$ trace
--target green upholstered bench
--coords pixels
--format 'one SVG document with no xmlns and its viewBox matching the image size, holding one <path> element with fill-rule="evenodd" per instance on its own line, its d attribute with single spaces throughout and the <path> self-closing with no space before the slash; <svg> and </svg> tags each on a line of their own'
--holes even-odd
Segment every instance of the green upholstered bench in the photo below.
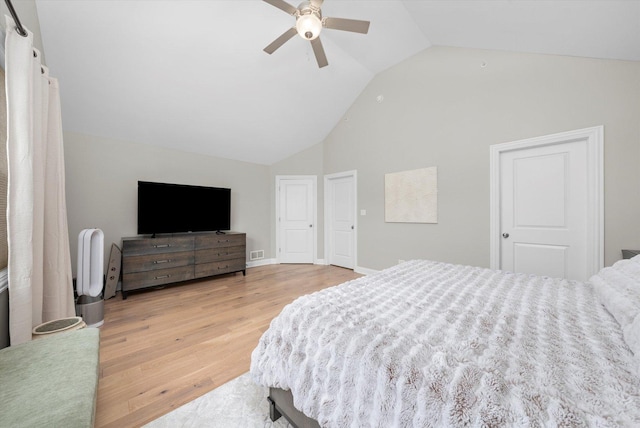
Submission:
<svg viewBox="0 0 640 428">
<path fill-rule="evenodd" d="M 92 427 L 94 423 L 99 369 L 99 330 L 95 328 L 87 328 L 79 330 L 55 334 L 48 337 L 9 347 L 0 350 L 0 427 Z"/>
</svg>

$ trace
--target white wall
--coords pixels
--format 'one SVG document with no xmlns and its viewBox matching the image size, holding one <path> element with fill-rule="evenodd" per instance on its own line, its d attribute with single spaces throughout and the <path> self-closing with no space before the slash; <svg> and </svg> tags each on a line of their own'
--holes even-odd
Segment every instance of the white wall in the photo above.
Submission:
<svg viewBox="0 0 640 428">
<path fill-rule="evenodd" d="M 489 266 L 489 145 L 586 127 L 605 125 L 605 264 L 619 260 L 621 248 L 640 248 L 640 196 L 640 63 L 442 47 L 429 49 L 376 76 L 324 141 L 270 167 L 197 155 L 65 132 L 69 218 L 73 258 L 77 233 L 85 227 L 99 227 L 105 231 L 107 246 L 125 236 L 135 235 L 136 209 L 135 183 L 137 179 L 232 187 L 235 194 L 233 228 L 248 233 L 248 250 L 265 249 L 265 258 L 275 258 L 275 175 L 318 175 L 318 255 L 323 254 L 322 230 L 323 174 L 358 170 L 358 204 L 368 215 L 359 217 L 358 267 L 380 269 L 396 263 L 398 259 L 425 258 L 483 266 Z M 384 222 L 384 173 L 437 165 L 439 176 L 439 224 L 396 224 Z M 377 103 L 376 96 L 383 95 L 385 101 Z"/>
<path fill-rule="evenodd" d="M 268 166 L 217 158 L 129 142 L 119 141 L 69 132 L 64 132 L 67 205 L 73 271 L 76 271 L 77 237 L 82 228 L 101 228 L 105 235 L 105 264 L 112 242 L 120 246 L 122 237 L 137 236 L 137 180 L 232 188 L 231 226 L 233 230 L 247 233 L 247 252 L 260 249 L 265 250 L 265 257 L 270 258 L 271 206 Z"/>
<path fill-rule="evenodd" d="M 489 267 L 489 145 L 593 126 L 605 125 L 605 263 L 610 264 L 621 258 L 621 248 L 640 248 L 640 69 L 640 63 L 456 48 L 437 47 L 428 49 L 375 77 L 324 142 L 323 168 L 325 174 L 351 170 L 358 170 L 358 207 L 367 210 L 367 216 L 359 217 L 358 266 L 380 270 L 396 263 L 399 259 L 422 258 Z M 384 223 L 384 173 L 438 166 L 438 224 L 410 224 Z M 379 94 L 385 98 L 380 104 L 376 99 Z"/>
</svg>

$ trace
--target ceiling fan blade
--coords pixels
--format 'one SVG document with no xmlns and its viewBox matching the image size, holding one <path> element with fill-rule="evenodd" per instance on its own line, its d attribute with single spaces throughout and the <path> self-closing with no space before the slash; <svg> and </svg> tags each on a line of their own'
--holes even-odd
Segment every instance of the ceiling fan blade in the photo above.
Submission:
<svg viewBox="0 0 640 428">
<path fill-rule="evenodd" d="M 368 21 L 328 17 L 323 19 L 323 24 L 326 28 L 367 34 L 369 28 L 370 22 Z"/>
<path fill-rule="evenodd" d="M 311 44 L 318 64 L 319 68 L 321 68 L 328 65 L 328 62 L 321 42 L 319 36 L 315 39 L 311 40 Z"/>
<path fill-rule="evenodd" d="M 262 0 L 265 2 L 282 10 L 291 15 L 295 14 L 297 10 L 297 8 L 282 0 Z"/>
<path fill-rule="evenodd" d="M 298 33 L 295 27 L 292 27 L 276 39 L 273 42 L 263 49 L 266 53 L 271 54 L 285 43 L 295 35 Z"/>
</svg>

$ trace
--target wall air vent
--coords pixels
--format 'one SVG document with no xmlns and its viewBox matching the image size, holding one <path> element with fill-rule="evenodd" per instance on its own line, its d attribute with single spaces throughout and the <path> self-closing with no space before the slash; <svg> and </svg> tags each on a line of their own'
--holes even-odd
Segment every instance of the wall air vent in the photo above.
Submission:
<svg viewBox="0 0 640 428">
<path fill-rule="evenodd" d="M 264 250 L 258 250 L 254 251 L 251 251 L 250 254 L 250 261 L 264 259 Z"/>
</svg>

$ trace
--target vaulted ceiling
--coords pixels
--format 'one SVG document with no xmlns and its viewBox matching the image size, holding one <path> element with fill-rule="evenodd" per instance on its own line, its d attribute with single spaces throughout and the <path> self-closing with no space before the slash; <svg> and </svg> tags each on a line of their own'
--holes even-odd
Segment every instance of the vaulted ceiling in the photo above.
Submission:
<svg viewBox="0 0 640 428">
<path fill-rule="evenodd" d="M 143 1 L 93 0 L 36 0 L 44 48 L 51 74 L 60 80 L 64 130 L 269 165 L 324 140 L 372 77 L 430 46 L 449 46 L 640 61 L 640 0 L 548 0 L 377 0 L 361 1 L 325 0 L 322 15 L 372 21 L 367 35 L 324 29 L 320 35 L 330 66 L 319 69 L 309 42 L 296 36 L 270 56 L 261 50 L 294 24 L 294 17 L 260 0 Z"/>
</svg>

